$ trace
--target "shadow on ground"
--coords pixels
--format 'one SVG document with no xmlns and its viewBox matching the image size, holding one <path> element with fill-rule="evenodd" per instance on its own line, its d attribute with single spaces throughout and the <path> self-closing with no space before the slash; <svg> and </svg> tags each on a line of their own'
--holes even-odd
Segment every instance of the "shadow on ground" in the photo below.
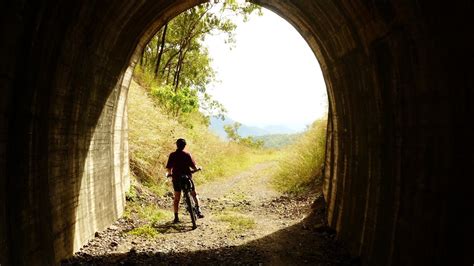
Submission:
<svg viewBox="0 0 474 266">
<path fill-rule="evenodd" d="M 358 260 L 350 257 L 340 242 L 335 239 L 335 232 L 324 224 L 324 204 L 321 199 L 315 202 L 312 213 L 299 223 L 259 239 L 240 246 L 231 246 L 214 249 L 187 252 L 173 253 L 149 252 L 139 253 L 133 250 L 127 253 L 105 255 L 96 257 L 84 254 L 78 254 L 73 258 L 62 263 L 64 265 L 150 265 L 191 265 L 259 265 L 263 264 L 276 265 L 359 265 Z M 172 225 L 168 225 L 162 229 L 174 230 Z"/>
<path fill-rule="evenodd" d="M 192 226 L 184 224 L 179 223 L 175 224 L 174 223 L 170 221 L 163 224 L 155 225 L 152 227 L 156 229 L 156 231 L 162 234 L 169 234 L 180 233 L 189 231 L 193 231 Z"/>
</svg>

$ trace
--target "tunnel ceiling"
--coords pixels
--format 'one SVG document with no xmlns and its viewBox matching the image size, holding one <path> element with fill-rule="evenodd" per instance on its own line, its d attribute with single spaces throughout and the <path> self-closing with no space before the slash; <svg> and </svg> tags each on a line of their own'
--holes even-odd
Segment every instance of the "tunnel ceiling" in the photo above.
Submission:
<svg viewBox="0 0 474 266">
<path fill-rule="evenodd" d="M 338 231 L 338 237 L 365 265 L 396 265 L 445 264 L 454 260 L 472 263 L 472 169 L 472 153 L 464 150 L 472 145 L 471 112 L 473 78 L 465 64 L 472 56 L 471 32 L 473 4 L 467 1 L 445 4 L 422 1 L 352 1 L 306 0 L 294 1 L 258 0 L 254 2 L 274 11 L 292 24 L 307 41 L 320 62 L 327 85 L 330 108 L 324 181 L 324 194 L 328 207 L 328 223 Z M 129 186 L 126 109 L 126 97 L 132 69 L 142 48 L 156 31 L 169 19 L 202 1 L 133 1 L 119 0 L 112 2 L 50 1 L 19 1 L 3 3 L 0 92 L 0 264 L 54 263 L 70 255 L 82 244 L 122 214 L 124 193 Z"/>
</svg>

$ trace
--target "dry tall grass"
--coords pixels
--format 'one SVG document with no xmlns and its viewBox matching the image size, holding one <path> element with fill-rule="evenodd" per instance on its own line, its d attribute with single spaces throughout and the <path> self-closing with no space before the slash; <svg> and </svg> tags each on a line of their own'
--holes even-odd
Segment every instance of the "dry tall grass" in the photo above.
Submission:
<svg viewBox="0 0 474 266">
<path fill-rule="evenodd" d="M 137 180 L 148 187 L 157 194 L 161 194 L 169 190 L 169 185 L 164 182 L 165 165 L 169 154 L 176 149 L 174 142 L 177 138 L 182 137 L 186 139 L 188 144 L 186 149 L 192 154 L 197 163 L 205 170 L 196 175 L 195 182 L 200 183 L 222 177 L 233 175 L 259 162 L 269 160 L 273 153 L 272 151 L 257 150 L 234 143 L 228 143 L 221 140 L 209 131 L 206 125 L 201 122 L 202 118 L 198 113 L 191 117 L 186 126 L 181 123 L 163 114 L 148 94 L 146 89 L 140 86 L 133 80 L 129 90 L 128 103 L 129 133 L 130 163 L 132 172 Z"/>
<path fill-rule="evenodd" d="M 294 144 L 289 146 L 284 150 L 278 165 L 277 169 L 274 174 L 274 185 L 279 191 L 294 194 L 301 194 L 309 191 L 321 182 L 322 172 L 325 155 L 326 129 L 327 124 L 327 118 L 316 120 L 310 127 Z"/>
</svg>

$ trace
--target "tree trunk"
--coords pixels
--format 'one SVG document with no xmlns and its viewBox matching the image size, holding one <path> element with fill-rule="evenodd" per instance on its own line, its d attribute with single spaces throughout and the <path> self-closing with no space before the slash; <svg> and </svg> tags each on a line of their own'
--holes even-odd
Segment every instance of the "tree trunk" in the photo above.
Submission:
<svg viewBox="0 0 474 266">
<path fill-rule="evenodd" d="M 154 74 L 155 79 L 159 78 L 158 77 L 159 66 L 160 66 L 162 55 L 163 54 L 166 37 L 167 27 L 168 27 L 168 23 L 166 23 L 164 27 L 163 32 L 161 39 L 161 43 L 159 49 L 159 50 L 155 67 Z M 158 46 L 158 41 L 157 44 Z"/>
<path fill-rule="evenodd" d="M 167 86 L 169 83 L 171 69 L 169 65 L 167 68 L 166 81 Z"/>
<path fill-rule="evenodd" d="M 177 92 L 179 84 L 179 80 L 180 72 L 182 67 L 183 57 L 183 52 L 181 49 L 180 51 L 177 64 L 176 66 L 176 70 L 174 74 L 173 84 L 175 93 Z"/>
</svg>

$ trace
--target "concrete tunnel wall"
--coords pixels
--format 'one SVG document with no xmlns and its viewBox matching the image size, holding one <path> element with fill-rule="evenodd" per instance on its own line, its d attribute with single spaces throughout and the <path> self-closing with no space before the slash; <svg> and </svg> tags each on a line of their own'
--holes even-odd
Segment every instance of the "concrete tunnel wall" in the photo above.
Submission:
<svg viewBox="0 0 474 266">
<path fill-rule="evenodd" d="M 311 46 L 321 65 L 327 84 L 330 108 L 326 163 L 324 177 L 324 195 L 328 205 L 328 223 L 337 230 L 339 239 L 366 265 L 401 265 L 442 264 L 455 261 L 472 263 L 472 170 L 473 156 L 465 149 L 472 146 L 472 131 L 469 127 L 473 80 L 462 60 L 472 58 L 469 26 L 472 3 L 465 2 L 449 3 L 449 13 L 444 5 L 432 2 L 374 0 L 370 1 L 293 1 L 259 0 L 255 2 L 276 12 L 293 24 Z M 46 0 L 2 3 L 2 35 L 0 81 L 0 264 L 53 263 L 72 254 L 97 231 L 112 223 L 123 211 L 124 193 L 129 187 L 126 112 L 126 96 L 133 65 L 141 48 L 165 20 L 202 1 L 133 1 L 95 2 Z"/>
</svg>

